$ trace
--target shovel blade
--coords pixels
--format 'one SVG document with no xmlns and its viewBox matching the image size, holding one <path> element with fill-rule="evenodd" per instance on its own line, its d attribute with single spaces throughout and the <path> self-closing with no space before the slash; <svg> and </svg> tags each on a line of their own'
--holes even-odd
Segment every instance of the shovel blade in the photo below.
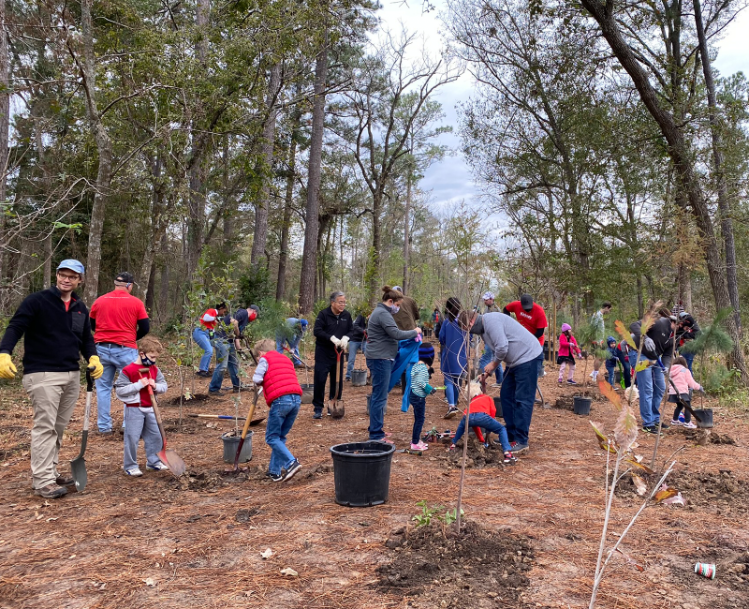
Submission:
<svg viewBox="0 0 749 609">
<path fill-rule="evenodd" d="M 186 471 L 186 467 L 185 463 L 173 449 L 165 449 L 158 453 L 160 460 L 168 466 L 170 470 L 175 476 L 179 477 Z"/>
<path fill-rule="evenodd" d="M 77 492 L 83 492 L 87 484 L 87 472 L 84 458 L 80 456 L 70 462 L 71 472 Z"/>
<path fill-rule="evenodd" d="M 255 426 L 263 422 L 267 418 L 264 416 L 259 418 L 258 418 L 251 421 L 250 426 Z"/>
<path fill-rule="evenodd" d="M 331 402 L 331 414 L 332 418 L 337 419 L 343 418 L 345 414 L 345 407 L 342 401 Z"/>
</svg>

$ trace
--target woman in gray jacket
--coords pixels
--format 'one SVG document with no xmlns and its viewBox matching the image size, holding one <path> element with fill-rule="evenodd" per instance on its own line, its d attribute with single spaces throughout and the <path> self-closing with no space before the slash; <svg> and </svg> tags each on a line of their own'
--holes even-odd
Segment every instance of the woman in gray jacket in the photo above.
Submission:
<svg viewBox="0 0 749 609">
<path fill-rule="evenodd" d="M 370 423 L 368 431 L 370 440 L 392 443 L 386 436 L 383 430 L 384 420 L 384 410 L 386 405 L 393 361 L 398 353 L 398 341 L 415 338 L 422 331 L 418 327 L 414 330 L 403 331 L 398 328 L 392 315 L 398 312 L 400 303 L 403 299 L 403 294 L 386 285 L 383 289 L 382 302 L 376 306 L 370 317 L 367 329 L 367 342 L 366 357 L 367 365 L 371 373 L 372 383 L 372 394 L 370 404 Z"/>
</svg>

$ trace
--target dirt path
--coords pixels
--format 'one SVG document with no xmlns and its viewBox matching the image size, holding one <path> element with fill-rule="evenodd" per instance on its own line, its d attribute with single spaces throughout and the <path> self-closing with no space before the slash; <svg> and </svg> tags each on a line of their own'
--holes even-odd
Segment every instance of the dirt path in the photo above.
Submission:
<svg viewBox="0 0 749 609">
<path fill-rule="evenodd" d="M 450 465 L 441 446 L 433 445 L 422 457 L 395 453 L 388 504 L 363 510 L 335 505 L 330 445 L 366 439 L 366 389 L 345 384 L 346 416 L 341 420 L 311 420 L 312 405 L 304 405 L 290 436 L 289 445 L 304 467 L 292 482 L 277 485 L 263 478 L 270 452 L 263 441 L 264 423 L 255 428 L 251 468 L 238 478 L 223 476 L 221 433 L 232 428 L 229 423 L 184 418 L 180 429 L 177 407 L 163 407 L 170 438 L 169 442 L 187 462 L 189 476 L 177 481 L 168 473 L 149 473 L 139 479 L 128 479 L 121 471 L 122 438 L 104 440 L 93 433 L 86 457 L 89 483 L 85 492 L 48 503 L 31 493 L 28 466 L 30 407 L 19 385 L 3 386 L 0 401 L 0 483 L 5 493 L 0 508 L 0 608 L 99 607 L 255 607 L 356 608 L 462 606 L 467 607 L 587 607 L 603 516 L 605 460 L 585 418 L 562 409 L 536 409 L 531 430 L 531 450 L 513 467 L 474 467 L 466 471 L 464 515 L 480 529 L 480 536 L 497 536 L 496 549 L 470 563 L 458 554 L 439 560 L 448 549 L 433 541 L 416 547 L 393 539 L 414 534 L 411 517 L 420 512 L 417 501 L 454 507 L 460 471 Z M 615 558 L 599 594 L 598 607 L 749 608 L 749 428 L 747 416 L 715 407 L 716 431 L 737 443 L 698 445 L 682 431 L 670 430 L 660 444 L 659 465 L 679 448 L 673 483 L 682 490 L 688 505 L 649 507 L 623 545 L 624 554 Z M 390 396 L 386 425 L 399 448 L 407 445 L 413 415 L 401 413 L 398 388 Z M 613 541 L 640 504 L 636 494 L 624 491 L 616 500 L 611 529 Z M 439 566 L 434 578 L 408 589 L 387 585 L 387 577 L 398 579 L 402 563 L 425 574 Z M 516 571 L 489 567 L 493 551 L 497 560 L 515 562 L 528 580 L 508 594 L 501 580 Z M 78 453 L 84 393 L 61 454 L 64 464 Z M 458 420 L 443 421 L 444 404 L 434 397 L 428 399 L 426 428 L 454 429 Z M 185 413 L 232 414 L 234 404 L 229 397 L 185 407 Z M 555 372 L 542 379 L 543 393 L 550 404 L 576 389 L 556 386 Z M 590 419 L 613 426 L 613 407 L 596 400 Z M 718 577 L 711 581 L 692 573 L 695 561 L 718 563 Z M 638 452 L 650 460 L 655 439 L 640 435 Z M 511 551 L 513 538 L 530 547 L 516 562 Z M 163 403 L 178 395 L 174 373 L 166 377 L 173 386 Z M 207 380 L 198 381 L 198 392 L 207 392 Z M 296 570 L 297 577 L 280 574 L 286 567 Z M 401 562 L 406 552 L 422 558 Z M 274 554 L 265 560 L 260 556 L 268 547 Z M 120 405 L 113 412 L 121 420 Z"/>
</svg>

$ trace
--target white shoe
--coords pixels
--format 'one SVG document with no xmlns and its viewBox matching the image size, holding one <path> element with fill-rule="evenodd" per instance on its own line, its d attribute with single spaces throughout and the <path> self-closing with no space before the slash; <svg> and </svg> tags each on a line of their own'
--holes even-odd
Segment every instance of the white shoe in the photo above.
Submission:
<svg viewBox="0 0 749 609">
<path fill-rule="evenodd" d="M 153 465 L 147 464 L 146 466 L 146 470 L 149 471 L 162 471 L 169 470 L 169 467 L 161 461 L 160 461 Z"/>
<path fill-rule="evenodd" d="M 135 477 L 139 477 L 143 476 L 143 473 L 138 466 L 135 466 L 135 467 L 125 470 L 125 472 L 128 476 Z"/>
<path fill-rule="evenodd" d="M 695 429 L 698 427 L 694 423 L 690 421 L 689 423 L 683 423 L 683 427 L 687 429 Z"/>
</svg>

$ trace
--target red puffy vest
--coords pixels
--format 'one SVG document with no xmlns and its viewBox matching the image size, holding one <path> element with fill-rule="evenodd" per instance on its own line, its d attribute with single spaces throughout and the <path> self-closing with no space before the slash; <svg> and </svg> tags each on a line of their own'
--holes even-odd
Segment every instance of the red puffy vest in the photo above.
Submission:
<svg viewBox="0 0 749 609">
<path fill-rule="evenodd" d="M 274 351 L 268 351 L 263 357 L 268 361 L 268 369 L 264 375 L 262 384 L 266 403 L 270 406 L 274 400 L 281 396 L 291 394 L 302 395 L 302 389 L 297 379 L 295 370 L 293 364 L 289 358 Z"/>
<path fill-rule="evenodd" d="M 155 365 L 148 367 L 148 374 L 141 374 L 139 370 L 145 367 L 139 362 L 134 362 L 123 368 L 122 372 L 132 383 L 136 382 L 142 378 L 149 377 L 155 380 L 157 377 L 158 369 Z M 125 404 L 128 406 L 142 406 L 147 407 L 152 406 L 150 395 L 147 387 L 140 389 L 140 404 Z"/>
</svg>

